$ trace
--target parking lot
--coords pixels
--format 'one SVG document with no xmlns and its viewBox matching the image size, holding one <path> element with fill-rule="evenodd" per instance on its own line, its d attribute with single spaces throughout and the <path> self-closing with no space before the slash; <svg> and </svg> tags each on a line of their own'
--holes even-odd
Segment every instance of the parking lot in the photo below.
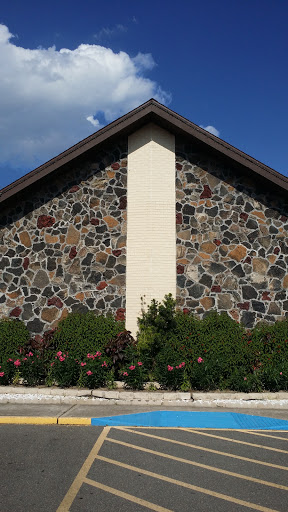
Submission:
<svg viewBox="0 0 288 512">
<path fill-rule="evenodd" d="M 1 425 L 0 475 L 1 512 L 20 511 L 71 512 L 92 510 L 130 512 L 149 510 L 162 511 L 233 512 L 249 510 L 286 512 L 288 495 L 288 431 L 213 430 L 209 429 L 129 427 L 95 427 L 31 425 Z"/>
</svg>

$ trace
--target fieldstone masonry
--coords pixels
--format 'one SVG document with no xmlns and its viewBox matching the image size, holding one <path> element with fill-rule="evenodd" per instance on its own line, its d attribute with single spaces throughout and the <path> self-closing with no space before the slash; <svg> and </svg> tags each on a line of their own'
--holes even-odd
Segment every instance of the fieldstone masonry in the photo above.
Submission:
<svg viewBox="0 0 288 512">
<path fill-rule="evenodd" d="M 34 187 L 24 190 L 2 206 L 0 217 L 0 317 L 14 317 L 25 321 L 31 333 L 40 333 L 55 325 L 71 311 L 85 312 L 91 310 L 97 313 L 112 313 L 119 320 L 125 319 L 126 295 L 127 174 L 127 136 L 101 150 L 92 157 L 87 155 L 81 162 L 73 159 L 70 163 L 38 181 Z M 258 174 L 229 167 L 222 158 L 198 153 L 196 147 L 186 145 L 176 135 L 176 179 L 175 183 L 176 205 L 176 219 L 172 237 L 176 244 L 176 262 L 177 286 L 176 298 L 178 307 L 202 316 L 212 309 L 228 312 L 231 317 L 249 327 L 261 320 L 273 322 L 288 315 L 288 199 L 283 192 L 281 198 L 265 187 L 264 181 Z M 153 273 L 164 264 L 163 257 L 153 253 Z M 157 209 L 149 213 L 152 227 L 157 224 Z M 139 237 L 144 236 L 144 230 L 139 230 Z"/>
<path fill-rule="evenodd" d="M 177 251 L 177 304 L 187 311 L 193 311 L 201 316 L 211 309 L 228 312 L 231 317 L 249 327 L 263 319 L 269 322 L 273 322 L 288 315 L 287 291 L 288 287 L 288 204 L 264 190 L 259 177 L 247 177 L 237 169 L 229 168 L 219 161 L 215 161 L 197 153 L 193 147 L 182 146 L 178 144 L 176 151 L 176 211 Z"/>
<path fill-rule="evenodd" d="M 23 319 L 32 333 L 40 333 L 46 329 L 54 326 L 71 311 L 85 312 L 89 310 L 114 314 L 119 319 L 125 318 L 125 301 L 127 174 L 127 146 L 123 144 L 97 155 L 92 161 L 75 166 L 53 180 L 50 179 L 38 186 L 38 192 L 33 196 L 24 193 L 22 200 L 16 207 L 2 211 L 0 217 L 0 305 L 1 317 L 15 317 Z"/>
</svg>

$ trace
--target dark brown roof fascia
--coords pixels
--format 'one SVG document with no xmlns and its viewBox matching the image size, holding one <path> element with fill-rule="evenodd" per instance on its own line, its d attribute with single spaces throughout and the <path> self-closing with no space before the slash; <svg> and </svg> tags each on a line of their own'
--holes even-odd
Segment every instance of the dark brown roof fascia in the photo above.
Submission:
<svg viewBox="0 0 288 512">
<path fill-rule="evenodd" d="M 150 98 L 150 100 L 91 135 L 57 156 L 4 188 L 0 192 L 0 202 L 5 200 L 64 165 L 88 151 L 105 142 L 114 136 L 128 134 L 137 129 L 145 123 L 153 120 L 157 122 L 157 118 L 161 120 L 161 124 L 165 123 L 165 127 L 172 132 L 195 138 L 200 142 L 207 145 L 213 150 L 224 155 L 228 158 L 249 169 L 285 190 L 288 190 L 288 178 L 260 162 L 196 125 L 155 100 Z"/>
</svg>

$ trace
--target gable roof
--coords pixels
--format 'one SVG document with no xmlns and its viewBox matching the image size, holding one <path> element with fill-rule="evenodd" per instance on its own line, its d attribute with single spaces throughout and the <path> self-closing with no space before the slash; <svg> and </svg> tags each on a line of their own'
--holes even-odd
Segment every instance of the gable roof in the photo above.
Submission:
<svg viewBox="0 0 288 512">
<path fill-rule="evenodd" d="M 152 98 L 143 104 L 94 133 L 52 159 L 0 190 L 0 202 L 2 202 L 68 163 L 79 157 L 91 149 L 95 149 L 102 144 L 111 140 L 117 136 L 127 136 L 149 122 L 154 122 L 176 135 L 180 135 L 191 140 L 199 146 L 230 160 L 230 162 L 247 170 L 257 174 L 275 186 L 283 191 L 288 191 L 288 178 L 234 147 L 221 139 L 201 128 L 193 123 Z"/>
</svg>

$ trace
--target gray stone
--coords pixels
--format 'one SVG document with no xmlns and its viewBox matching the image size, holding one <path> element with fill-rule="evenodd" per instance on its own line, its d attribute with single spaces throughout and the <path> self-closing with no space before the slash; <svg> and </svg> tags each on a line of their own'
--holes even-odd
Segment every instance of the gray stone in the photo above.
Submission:
<svg viewBox="0 0 288 512">
<path fill-rule="evenodd" d="M 39 270 L 36 274 L 33 282 L 33 286 L 42 289 L 44 288 L 49 284 L 50 280 L 47 274 L 44 270 Z"/>
</svg>

